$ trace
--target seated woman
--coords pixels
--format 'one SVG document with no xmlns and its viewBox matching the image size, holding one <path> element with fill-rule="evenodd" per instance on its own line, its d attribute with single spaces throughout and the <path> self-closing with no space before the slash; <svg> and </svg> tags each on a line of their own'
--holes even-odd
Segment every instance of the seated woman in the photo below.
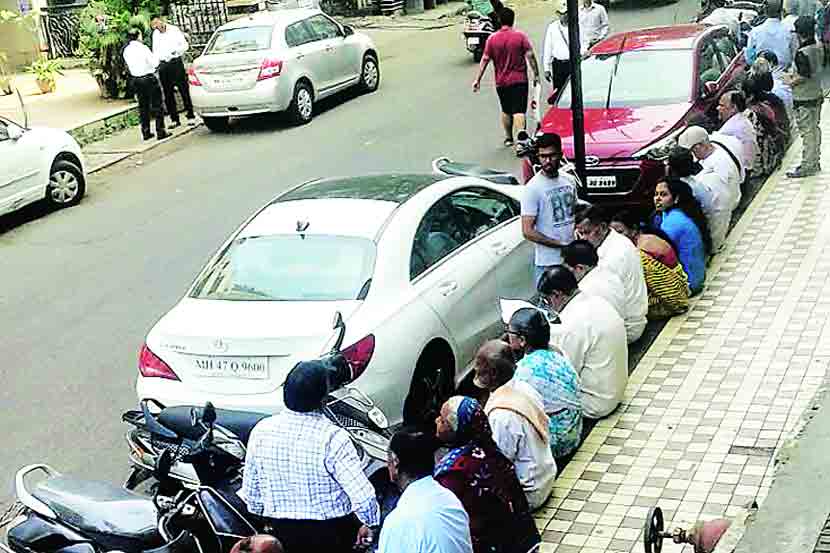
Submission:
<svg viewBox="0 0 830 553">
<path fill-rule="evenodd" d="M 770 72 L 757 72 L 753 70 L 743 82 L 743 89 L 747 99 L 747 107 L 749 111 L 749 118 L 755 128 L 758 145 L 754 165 L 757 173 L 763 176 L 769 175 L 779 167 L 783 160 L 790 138 L 790 122 L 783 102 L 770 92 L 773 87 L 773 79 Z"/>
<path fill-rule="evenodd" d="M 613 217 L 610 225 L 613 229 L 627 237 L 638 246 L 647 287 L 649 304 L 647 317 L 651 320 L 665 319 L 684 312 L 688 309 L 690 293 L 687 276 L 677 258 L 673 248 L 667 240 L 648 231 L 641 231 L 639 219 L 632 212 L 623 211 Z M 654 232 L 664 234 L 659 230 Z"/>
<path fill-rule="evenodd" d="M 472 398 L 455 395 L 444 404 L 436 421 L 436 435 L 439 440 L 452 448 L 436 466 L 434 478 L 458 497 L 470 517 L 470 528 L 474 553 L 525 553 L 541 541 L 524 492 L 516 474 L 514 465 L 500 451 L 493 438 L 488 418 L 480 404 Z"/>
<path fill-rule="evenodd" d="M 689 280 L 689 286 L 693 296 L 702 290 L 705 279 L 706 261 L 711 251 L 712 242 L 707 221 L 700 204 L 693 194 L 691 187 L 684 181 L 674 178 L 669 178 L 657 184 L 655 192 L 655 212 L 652 218 L 652 225 L 666 233 L 676 248 L 679 260 Z"/>
</svg>

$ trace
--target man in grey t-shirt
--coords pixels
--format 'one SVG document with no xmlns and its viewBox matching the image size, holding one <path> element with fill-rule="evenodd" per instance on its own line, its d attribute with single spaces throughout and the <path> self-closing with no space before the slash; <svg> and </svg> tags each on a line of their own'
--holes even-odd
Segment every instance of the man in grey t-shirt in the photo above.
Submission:
<svg viewBox="0 0 830 553">
<path fill-rule="evenodd" d="M 527 184 L 521 203 L 522 229 L 524 238 L 535 244 L 535 263 L 534 282 L 537 283 L 545 268 L 562 263 L 561 248 L 573 241 L 575 221 L 574 214 L 577 198 L 575 180 L 569 175 L 559 173 L 562 157 L 561 137 L 554 133 L 546 133 L 539 137 L 536 144 L 541 170 Z"/>
</svg>

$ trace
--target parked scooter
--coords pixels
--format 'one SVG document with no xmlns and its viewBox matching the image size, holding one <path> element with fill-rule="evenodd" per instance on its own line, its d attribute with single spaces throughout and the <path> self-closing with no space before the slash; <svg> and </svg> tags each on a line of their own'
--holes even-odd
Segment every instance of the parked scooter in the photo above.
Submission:
<svg viewBox="0 0 830 553">
<path fill-rule="evenodd" d="M 475 62 L 479 62 L 483 55 L 485 44 L 490 35 L 495 32 L 495 26 L 491 18 L 472 9 L 467 15 L 463 32 L 467 50 L 473 54 L 473 58 Z"/>
<path fill-rule="evenodd" d="M 255 425 L 269 415 L 261 413 L 214 409 L 215 419 L 212 423 L 212 442 L 215 447 L 230 455 L 211 460 L 211 470 L 200 474 L 193 462 L 193 449 L 204 435 L 205 427 L 198 422 L 203 413 L 200 408 L 189 406 L 166 407 L 157 401 L 147 399 L 140 402 L 140 410 L 123 413 L 122 420 L 134 426 L 127 434 L 131 471 L 123 487 L 132 491 L 155 476 L 160 457 L 168 451 L 170 465 L 165 474 L 167 494 L 183 489 L 195 490 L 202 485 L 228 485 L 241 479 L 248 439 Z M 332 368 L 329 387 L 332 392 L 327 399 L 323 411 L 327 418 L 348 432 L 361 455 L 365 474 L 370 477 L 385 468 L 388 444 L 391 434 L 386 417 L 365 394 L 347 384 L 353 380 L 353 372 L 347 361 L 338 353 L 345 334 L 345 325 L 339 313 L 335 317 L 334 327 L 339 333 L 332 350 L 324 357 Z"/>
<path fill-rule="evenodd" d="M 14 517 L 0 521 L 0 527 L 7 526 L 7 545 L 0 543 L 0 549 L 8 553 L 192 553 L 198 549 L 192 535 L 183 531 L 164 537 L 158 530 L 158 511 L 153 501 L 114 485 L 64 476 L 46 464 L 28 465 L 18 471 L 15 478 L 17 502 L 9 512 Z M 33 485 L 26 481 L 34 473 L 44 473 L 46 478 Z"/>
</svg>

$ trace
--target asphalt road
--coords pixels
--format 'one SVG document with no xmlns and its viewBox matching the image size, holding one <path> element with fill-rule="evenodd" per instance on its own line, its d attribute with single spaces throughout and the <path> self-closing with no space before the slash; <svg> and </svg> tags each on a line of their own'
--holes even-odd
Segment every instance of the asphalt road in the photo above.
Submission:
<svg viewBox="0 0 830 553">
<path fill-rule="evenodd" d="M 132 159 L 92 177 L 87 198 L 76 208 L 48 214 L 37 208 L 0 220 L 0 431 L 4 446 L 0 459 L 0 505 L 11 498 L 13 472 L 26 463 L 46 462 L 67 473 L 120 482 L 128 470 L 120 413 L 135 406 L 136 354 L 148 329 L 184 292 L 199 268 L 232 230 L 256 208 L 287 187 L 314 177 L 393 171 L 429 171 L 431 159 L 441 155 L 517 170 L 517 160 L 503 147 L 491 72 L 478 96 L 469 91 L 476 66 L 462 45 L 459 25 L 441 30 L 375 32 L 381 53 L 382 85 L 376 94 L 326 103 L 311 125 L 296 129 L 274 120 L 244 122 L 230 135 L 216 135 L 202 129 L 156 150 L 139 165 Z M 615 4 L 610 11 L 612 31 L 690 20 L 696 9 L 696 2 L 685 0 L 675 4 L 646 8 Z M 517 8 L 518 25 L 540 44 L 551 3 L 540 3 Z"/>
</svg>

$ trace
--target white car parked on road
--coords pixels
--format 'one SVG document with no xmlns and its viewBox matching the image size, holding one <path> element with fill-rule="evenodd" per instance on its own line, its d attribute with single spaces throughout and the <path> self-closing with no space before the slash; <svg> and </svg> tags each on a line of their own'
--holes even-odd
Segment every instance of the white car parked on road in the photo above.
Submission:
<svg viewBox="0 0 830 553">
<path fill-rule="evenodd" d="M 45 128 L 28 129 L 0 116 L 0 214 L 7 213 L 43 199 L 55 207 L 66 207 L 79 203 L 85 191 L 85 179 L 84 164 L 80 146 L 70 135 L 61 130 Z"/>
<path fill-rule="evenodd" d="M 477 346 L 502 331 L 498 297 L 527 298 L 533 294 L 531 245 L 522 238 L 518 199 L 523 187 L 494 184 L 477 178 L 430 175 L 376 175 L 309 182 L 282 194 L 244 223 L 209 261 L 183 298 L 151 328 L 139 356 L 138 399 L 154 399 L 166 405 L 202 404 L 209 399 L 221 408 L 275 413 L 283 406 L 281 386 L 289 370 L 299 361 L 317 357 L 330 349 L 335 339 L 331 323 L 337 310 L 343 315 L 347 329 L 344 352 L 358 376 L 352 384 L 370 397 L 392 423 L 428 421 L 465 376 Z"/>
<path fill-rule="evenodd" d="M 295 124 L 309 123 L 313 115 L 314 102 L 356 85 L 365 92 L 374 92 L 380 84 L 379 56 L 373 42 L 369 37 L 335 21 L 321 11 L 314 9 L 288 9 L 272 12 L 262 12 L 230 22 L 217 29 L 202 53 L 188 70 L 191 95 L 195 111 L 201 116 L 209 130 L 220 131 L 227 129 L 229 117 L 286 111 Z"/>
</svg>

